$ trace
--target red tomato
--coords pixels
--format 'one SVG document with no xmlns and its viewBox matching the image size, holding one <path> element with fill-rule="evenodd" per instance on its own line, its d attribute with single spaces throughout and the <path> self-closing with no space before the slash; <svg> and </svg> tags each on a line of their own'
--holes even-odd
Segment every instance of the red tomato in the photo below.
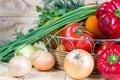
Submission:
<svg viewBox="0 0 120 80">
<path fill-rule="evenodd" d="M 62 42 L 65 47 L 67 51 L 70 51 L 74 49 L 83 49 L 89 52 L 91 49 L 94 43 L 93 39 L 94 39 L 93 35 L 91 35 L 91 34 L 86 32 L 85 28 L 81 27 L 79 23 L 71 23 L 67 25 L 66 26 L 62 32 L 62 36 L 65 37 L 67 37 L 62 41 L 64 42 Z"/>
</svg>

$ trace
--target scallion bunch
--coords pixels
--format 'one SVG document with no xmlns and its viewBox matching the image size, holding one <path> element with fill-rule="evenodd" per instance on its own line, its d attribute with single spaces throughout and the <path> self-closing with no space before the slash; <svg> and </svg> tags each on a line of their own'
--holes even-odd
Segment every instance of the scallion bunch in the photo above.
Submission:
<svg viewBox="0 0 120 80">
<path fill-rule="evenodd" d="M 62 16 L 57 20 L 47 25 L 45 25 L 40 27 L 36 30 L 32 31 L 27 34 L 22 36 L 11 42 L 2 46 L 0 46 L 0 58 L 1 62 L 3 60 L 5 61 L 10 59 L 11 58 L 12 58 L 14 50 L 23 44 L 32 44 L 39 40 L 45 36 L 52 31 L 56 29 L 66 25 L 67 24 L 74 22 L 76 22 L 81 21 L 94 14 L 95 14 L 96 8 L 99 6 L 97 5 L 94 5 L 90 6 L 84 6 L 71 11 L 67 13 Z"/>
</svg>

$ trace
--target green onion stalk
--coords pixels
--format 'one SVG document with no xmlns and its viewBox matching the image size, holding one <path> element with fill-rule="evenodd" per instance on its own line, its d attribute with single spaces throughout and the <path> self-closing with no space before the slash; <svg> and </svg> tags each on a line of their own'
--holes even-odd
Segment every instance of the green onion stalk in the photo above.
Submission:
<svg viewBox="0 0 120 80">
<path fill-rule="evenodd" d="M 12 58 L 14 51 L 20 46 L 24 44 L 32 44 L 39 40 L 48 34 L 52 31 L 56 29 L 66 25 L 67 24 L 74 22 L 76 22 L 81 21 L 94 14 L 95 14 L 96 10 L 99 5 L 92 5 L 90 6 L 84 6 L 76 9 L 67 13 L 62 16 L 57 20 L 47 25 L 42 26 L 35 30 L 28 33 L 29 34 L 24 35 L 9 43 L 2 46 L 0 46 L 0 59 L 2 62 L 2 59 L 10 58 L 8 59 Z M 12 56 L 10 56 L 11 54 Z"/>
</svg>

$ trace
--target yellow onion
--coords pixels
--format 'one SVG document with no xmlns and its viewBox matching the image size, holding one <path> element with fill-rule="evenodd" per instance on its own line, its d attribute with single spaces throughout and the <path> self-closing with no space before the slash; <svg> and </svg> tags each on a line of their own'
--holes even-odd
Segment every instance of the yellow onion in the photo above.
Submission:
<svg viewBox="0 0 120 80">
<path fill-rule="evenodd" d="M 42 41 L 41 41 L 34 43 L 33 47 L 34 46 L 40 50 L 46 51 L 47 53 L 48 49 L 46 47 L 44 42 Z"/>
<path fill-rule="evenodd" d="M 55 63 L 55 59 L 51 53 L 45 51 L 37 50 L 32 56 L 32 63 L 35 68 L 42 71 L 46 71 L 52 69 L 53 68 Z"/>
<path fill-rule="evenodd" d="M 67 55 L 64 60 L 64 69 L 65 71 L 71 78 L 76 79 L 81 79 L 85 78 L 91 74 L 93 70 L 94 66 L 94 62 L 93 57 L 90 55 L 91 54 L 86 51 L 81 49 L 76 49 L 74 50 L 67 54 Z"/>
<path fill-rule="evenodd" d="M 11 59 L 8 64 L 8 68 L 11 75 L 15 77 L 24 77 L 28 75 L 31 71 L 32 67 L 32 65 L 29 59 L 23 56 L 15 56 L 12 58 Z"/>
</svg>

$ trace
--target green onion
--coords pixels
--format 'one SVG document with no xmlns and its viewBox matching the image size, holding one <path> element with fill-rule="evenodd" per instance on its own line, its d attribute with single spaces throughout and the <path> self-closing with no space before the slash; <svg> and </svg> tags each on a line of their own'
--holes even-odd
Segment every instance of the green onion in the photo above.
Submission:
<svg viewBox="0 0 120 80">
<path fill-rule="evenodd" d="M 42 26 L 38 28 L 38 29 L 28 33 L 29 34 L 24 35 L 9 43 L 2 46 L 0 46 L 0 60 L 4 59 L 3 58 L 3 56 L 5 60 L 5 56 L 6 58 L 8 54 L 12 54 L 14 50 L 23 44 L 32 44 L 34 43 L 45 36 L 52 31 L 65 25 L 69 23 L 81 21 L 94 14 L 95 14 L 96 9 L 98 6 L 99 5 L 94 5 L 92 6 L 87 6 L 81 7 L 72 11 L 69 12 L 62 16 L 57 20 L 47 25 Z"/>
</svg>

